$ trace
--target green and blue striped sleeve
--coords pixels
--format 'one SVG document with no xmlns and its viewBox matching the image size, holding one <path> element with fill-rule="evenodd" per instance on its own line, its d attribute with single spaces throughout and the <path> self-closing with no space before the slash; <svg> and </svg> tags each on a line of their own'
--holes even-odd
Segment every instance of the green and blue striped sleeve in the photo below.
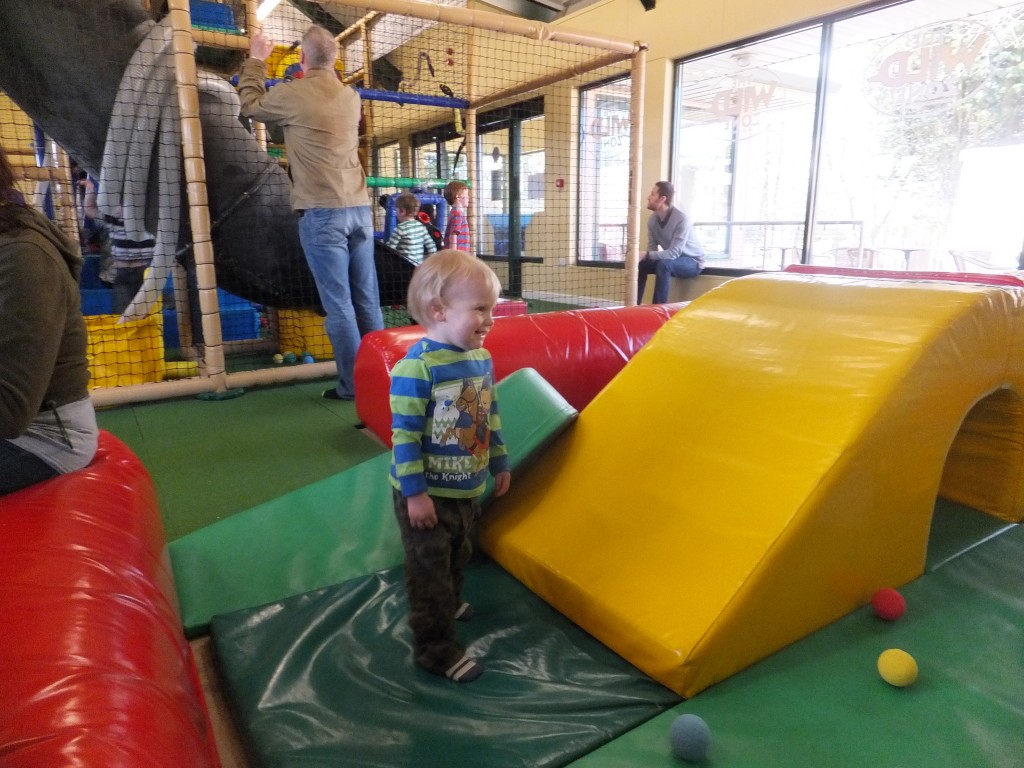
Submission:
<svg viewBox="0 0 1024 768">
<path fill-rule="evenodd" d="M 396 364 L 391 375 L 390 400 L 392 415 L 392 459 L 391 474 L 394 482 L 405 497 L 428 491 L 424 473 L 422 442 L 427 420 L 427 410 L 431 396 L 431 377 L 429 368 L 423 360 L 405 358 Z"/>
<path fill-rule="evenodd" d="M 510 464 L 506 446 L 503 439 L 501 428 L 501 419 L 498 404 L 497 388 L 492 389 L 492 400 L 489 418 L 490 437 L 489 442 L 489 471 L 493 476 L 510 469 Z"/>
</svg>

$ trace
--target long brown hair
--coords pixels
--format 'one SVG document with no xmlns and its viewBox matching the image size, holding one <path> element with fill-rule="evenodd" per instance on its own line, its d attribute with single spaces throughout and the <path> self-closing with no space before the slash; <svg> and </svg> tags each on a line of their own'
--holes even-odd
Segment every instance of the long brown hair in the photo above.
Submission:
<svg viewBox="0 0 1024 768">
<path fill-rule="evenodd" d="M 2 145 L 0 145 L 0 231 L 8 231 L 17 219 L 14 208 L 24 207 L 24 199 L 16 187 L 16 179 L 13 167 L 10 163 Z"/>
<path fill-rule="evenodd" d="M 15 188 L 15 177 L 13 169 L 7 157 L 7 155 L 2 144 L 0 144 L 0 194 L 5 193 L 9 190 Z"/>
</svg>

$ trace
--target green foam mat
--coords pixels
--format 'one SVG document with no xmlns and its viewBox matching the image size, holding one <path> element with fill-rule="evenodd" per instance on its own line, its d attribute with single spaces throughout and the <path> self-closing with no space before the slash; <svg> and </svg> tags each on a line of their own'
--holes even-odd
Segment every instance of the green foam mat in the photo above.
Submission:
<svg viewBox="0 0 1024 768">
<path fill-rule="evenodd" d="M 704 764 L 722 768 L 863 768 L 868 765 L 907 768 L 1020 768 L 1024 759 L 1024 655 L 1022 649 L 1024 618 L 1024 527 L 1012 527 L 900 589 L 909 606 L 904 617 L 894 622 L 881 621 L 866 607 L 713 687 L 572 764 L 573 768 L 678 768 L 683 763 L 672 755 L 667 733 L 674 718 L 685 712 L 695 713 L 708 723 L 713 739 Z M 919 679 L 907 688 L 894 688 L 883 681 L 875 669 L 880 652 L 895 646 L 913 655 L 919 667 Z"/>
<path fill-rule="evenodd" d="M 652 680 L 561 616 L 490 560 L 482 560 L 467 569 L 463 595 L 476 608 L 473 620 L 456 625 L 461 641 L 486 665 L 486 673 L 473 683 L 456 684 L 422 670 L 413 661 L 401 567 L 254 609 L 215 617 L 210 636 L 233 717 L 255 765 L 279 768 L 393 768 L 400 765 L 422 768 L 561 766 L 677 704 L 679 696 Z"/>
<path fill-rule="evenodd" d="M 353 403 L 322 399 L 323 380 L 257 388 L 238 398 L 207 403 L 192 397 L 98 409 L 98 424 L 122 439 L 145 464 L 155 483 L 168 542 L 173 541 L 220 520 L 333 475 L 380 454 L 384 449 L 377 440 L 355 429 L 358 420 Z"/>
<path fill-rule="evenodd" d="M 396 565 L 402 561 L 402 549 L 394 514 L 389 480 L 390 453 L 383 453 L 343 472 L 244 511 L 171 542 L 169 548 L 184 627 L 190 637 L 205 632 L 212 615 L 254 607 Z M 505 440 L 515 478 L 578 414 L 534 369 L 521 369 L 497 384 Z"/>
<path fill-rule="evenodd" d="M 936 501 L 931 523 L 925 571 L 934 570 L 962 555 L 991 538 L 1013 528 L 1014 524 L 940 497 Z"/>
</svg>

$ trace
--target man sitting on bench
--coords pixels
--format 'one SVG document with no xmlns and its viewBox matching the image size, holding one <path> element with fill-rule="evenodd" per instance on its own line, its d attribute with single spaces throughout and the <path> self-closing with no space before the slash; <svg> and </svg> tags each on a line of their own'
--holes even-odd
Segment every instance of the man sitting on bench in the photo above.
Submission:
<svg viewBox="0 0 1024 768">
<path fill-rule="evenodd" d="M 667 303 L 671 277 L 690 278 L 698 275 L 704 266 L 704 251 L 695 234 L 692 220 L 687 214 L 673 205 L 674 187 L 669 181 L 658 181 L 648 196 L 648 209 L 652 211 L 648 224 L 648 250 L 640 256 L 638 281 L 638 304 L 642 302 L 647 276 L 655 274 L 653 304 Z"/>
</svg>

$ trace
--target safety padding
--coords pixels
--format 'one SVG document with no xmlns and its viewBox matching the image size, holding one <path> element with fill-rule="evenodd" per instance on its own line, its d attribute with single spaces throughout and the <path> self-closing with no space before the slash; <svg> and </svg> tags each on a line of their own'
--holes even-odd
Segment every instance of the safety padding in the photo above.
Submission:
<svg viewBox="0 0 1024 768">
<path fill-rule="evenodd" d="M 210 635 L 225 698 L 253 766 L 288 768 L 523 768 L 564 766 L 678 702 L 678 698 L 539 600 L 495 563 L 486 560 L 465 569 L 464 595 L 476 611 L 470 623 L 457 631 L 474 655 L 483 654 L 487 672 L 471 686 L 448 684 L 414 664 L 402 565 L 250 610 L 214 617 Z"/>
<path fill-rule="evenodd" d="M 1024 280 L 1014 274 L 1000 273 L 967 273 L 936 271 L 910 271 L 888 270 L 796 264 L 786 265 L 785 272 L 792 273 L 832 275 L 855 277 L 884 278 L 902 280 L 930 280 L 1016 286 L 1024 286 Z"/>
<path fill-rule="evenodd" d="M 211 617 L 221 613 L 252 608 L 400 564 L 403 550 L 393 511 L 392 489 L 389 482 L 390 456 L 389 451 L 338 474 L 205 527 L 172 542 L 170 549 L 186 633 L 193 635 L 206 631 Z M 523 369 L 501 381 L 497 386 L 505 440 L 515 478 L 576 418 L 577 412 L 532 369 Z M 494 485 L 490 481 L 481 502 L 486 505 Z"/>
<path fill-rule="evenodd" d="M 181 629 L 154 487 L 145 468 L 124 444 L 102 431 L 97 456 L 89 467 L 0 498 L 0 608 L 4 617 L 0 653 L 0 760 L 6 768 L 51 768 L 59 766 L 202 768 L 220 765 L 190 649 Z"/>
<path fill-rule="evenodd" d="M 582 410 L 682 304 L 636 306 L 629 308 L 599 308 L 497 318 L 483 345 L 491 352 L 498 381 L 520 368 L 533 367 L 577 410 Z M 425 332 L 419 325 L 374 331 L 363 338 L 355 363 L 356 411 L 363 423 L 387 445 L 391 445 L 390 370 Z"/>
<path fill-rule="evenodd" d="M 1012 522 L 1024 515 L 1024 288 L 948 282 L 915 282 L 777 273 L 738 278 L 695 300 L 671 319 L 582 413 L 576 424 L 553 446 L 525 486 L 496 502 L 481 531 L 481 545 L 502 565 L 552 605 L 666 686 L 688 697 L 865 604 L 877 588 L 905 585 L 923 572 L 935 499 L 939 492 Z"/>
</svg>

